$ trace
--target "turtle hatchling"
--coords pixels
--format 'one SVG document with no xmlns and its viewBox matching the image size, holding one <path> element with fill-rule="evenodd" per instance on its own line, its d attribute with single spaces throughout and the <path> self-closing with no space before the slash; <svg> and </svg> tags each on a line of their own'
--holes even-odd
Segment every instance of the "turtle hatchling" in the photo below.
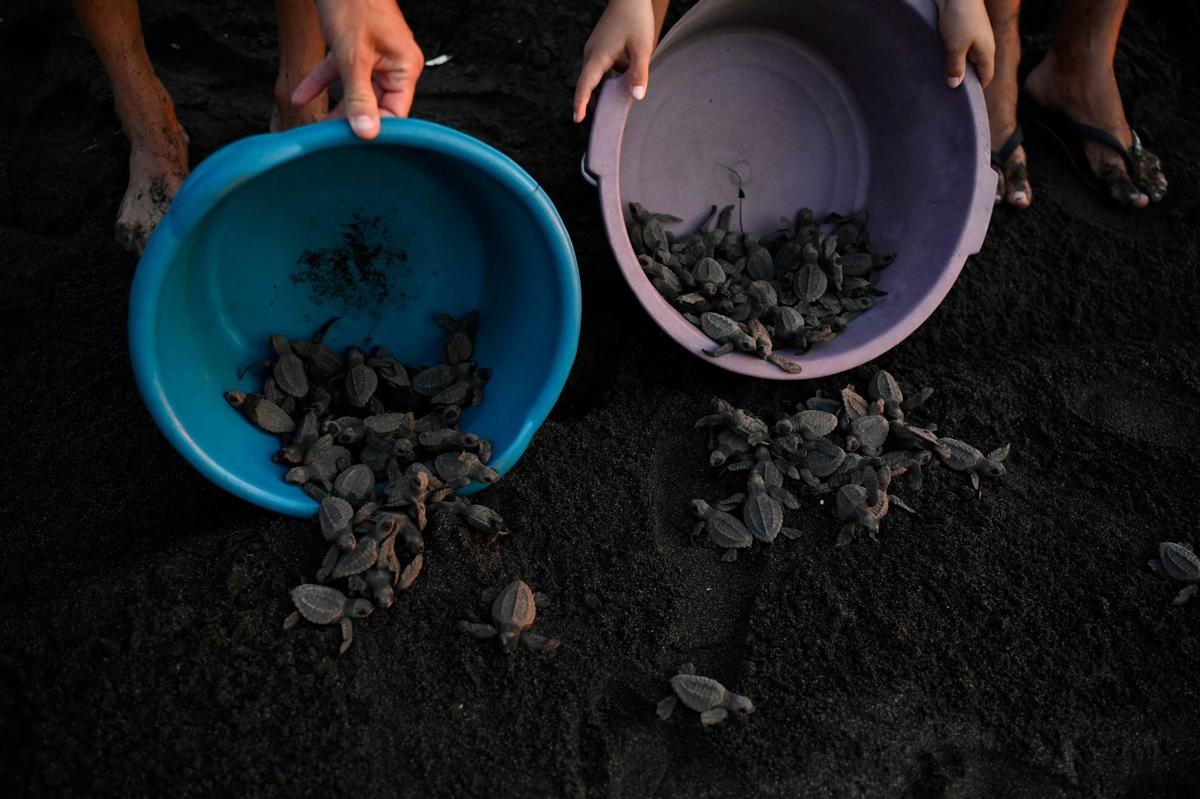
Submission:
<svg viewBox="0 0 1200 799">
<path fill-rule="evenodd" d="M 663 721 L 670 718 L 679 702 L 700 714 L 701 722 L 705 725 L 713 725 L 723 722 L 731 712 L 747 715 L 754 712 L 754 705 L 749 698 L 728 690 L 719 682 L 711 678 L 696 674 L 695 667 L 689 662 L 680 667 L 679 672 L 670 681 L 673 693 L 657 703 L 657 714 Z"/>
<path fill-rule="evenodd" d="M 749 547 L 753 540 L 753 536 L 743 523 L 729 513 L 713 507 L 703 500 L 695 499 L 692 503 L 693 511 L 698 520 L 693 529 L 693 538 L 706 531 L 711 541 L 727 551 L 721 559 L 732 562 L 737 556 L 737 549 Z"/>
<path fill-rule="evenodd" d="M 1171 604 L 1181 605 L 1190 600 L 1200 589 L 1200 559 L 1188 543 L 1162 542 L 1159 546 L 1159 558 L 1150 561 L 1150 568 L 1173 580 L 1189 583 L 1180 590 Z"/>
<path fill-rule="evenodd" d="M 327 586 L 312 584 L 302 584 L 291 591 L 291 598 L 297 609 L 285 619 L 283 626 L 285 630 L 293 628 L 302 617 L 313 624 L 324 625 L 339 623 L 343 639 L 339 651 L 339 655 L 344 654 L 353 642 L 353 630 L 352 619 L 359 619 L 367 617 L 374 611 L 374 607 L 370 601 L 363 599 L 351 599 L 338 590 Z"/>
<path fill-rule="evenodd" d="M 995 478 L 1002 476 L 1005 472 L 1003 461 L 1007 458 L 1010 448 L 1007 444 L 994 450 L 985 456 L 982 452 L 970 444 L 954 438 L 940 438 L 938 443 L 949 449 L 950 456 L 942 461 L 951 470 L 969 473 L 972 487 L 978 491 L 980 487 L 980 476 Z"/>
<path fill-rule="evenodd" d="M 500 645 L 511 653 L 519 642 L 539 651 L 552 651 L 562 643 L 556 638 L 548 638 L 529 631 L 535 620 L 538 606 L 547 604 L 544 595 L 535 594 L 525 582 L 517 578 L 500 591 L 493 589 L 484 592 L 484 601 L 491 603 L 492 625 L 464 620 L 459 622 L 460 629 L 478 638 L 498 637 Z"/>
</svg>

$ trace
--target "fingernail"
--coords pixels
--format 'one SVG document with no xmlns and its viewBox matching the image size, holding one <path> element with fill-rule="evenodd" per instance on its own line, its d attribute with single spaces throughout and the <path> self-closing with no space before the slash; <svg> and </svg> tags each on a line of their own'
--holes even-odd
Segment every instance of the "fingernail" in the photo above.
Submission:
<svg viewBox="0 0 1200 799">
<path fill-rule="evenodd" d="M 634 99 L 639 101 L 645 98 L 646 94 L 646 87 L 642 85 L 634 85 L 631 89 L 631 94 Z"/>
<path fill-rule="evenodd" d="M 350 122 L 351 126 L 355 133 L 361 136 L 369 134 L 372 130 L 373 126 L 373 120 L 370 116 L 364 115 L 359 115 L 351 118 Z"/>
<path fill-rule="evenodd" d="M 964 76 L 960 75 L 958 76 L 948 76 L 947 79 L 948 86 L 952 89 L 958 88 L 962 83 L 964 79 Z"/>
</svg>

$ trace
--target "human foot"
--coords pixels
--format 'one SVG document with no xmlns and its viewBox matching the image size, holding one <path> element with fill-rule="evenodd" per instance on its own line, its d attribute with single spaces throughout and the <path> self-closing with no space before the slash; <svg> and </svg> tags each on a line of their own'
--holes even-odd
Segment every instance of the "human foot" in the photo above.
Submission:
<svg viewBox="0 0 1200 799">
<path fill-rule="evenodd" d="M 1091 170 L 1105 186 L 1109 197 L 1130 208 L 1141 208 L 1163 199 L 1168 188 L 1158 157 L 1142 147 L 1126 119 L 1117 84 L 1110 64 L 1084 64 L 1068 69 L 1052 49 L 1026 80 L 1024 90 L 1035 102 L 1049 110 L 1063 114 L 1071 120 L 1107 133 L 1116 140 L 1112 145 L 1084 138 L 1082 143 L 1083 151 Z M 1126 151 L 1129 161 L 1113 145 L 1118 143 Z"/>
<path fill-rule="evenodd" d="M 128 187 L 121 202 L 115 227 L 116 239 L 127 250 L 139 254 L 143 251 L 151 235 L 168 209 L 176 192 L 188 174 L 187 135 L 176 119 L 172 100 L 159 83 L 157 102 L 143 102 L 139 108 L 128 109 L 122 116 L 131 146 Z"/>
<path fill-rule="evenodd" d="M 996 204 L 1006 202 L 1017 208 L 1027 208 L 1033 198 L 1027 175 L 1025 150 L 1022 146 L 1017 119 L 1017 104 L 1019 89 L 1017 70 L 1020 59 L 1020 44 L 1016 8 L 1002 3 L 990 3 L 988 9 L 992 23 L 996 49 L 994 77 L 984 90 L 989 120 L 993 167 L 999 174 L 996 197 Z"/>
</svg>

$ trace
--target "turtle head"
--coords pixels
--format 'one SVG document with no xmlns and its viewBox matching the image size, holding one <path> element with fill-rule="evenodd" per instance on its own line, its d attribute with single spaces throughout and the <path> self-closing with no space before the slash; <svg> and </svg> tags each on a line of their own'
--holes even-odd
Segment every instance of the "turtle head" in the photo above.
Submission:
<svg viewBox="0 0 1200 799">
<path fill-rule="evenodd" d="M 513 651 L 516 647 L 520 635 L 517 631 L 511 630 L 506 630 L 499 633 L 499 640 L 501 645 L 508 651 Z"/>
<path fill-rule="evenodd" d="M 239 391 L 231 390 L 225 392 L 224 397 L 229 404 L 235 408 L 241 408 L 246 400 L 246 393 Z"/>
<path fill-rule="evenodd" d="M 375 609 L 373 604 L 369 601 L 365 599 L 356 599 L 351 602 L 350 610 L 346 615 L 351 617 L 360 619 L 369 616 Z"/>
<path fill-rule="evenodd" d="M 754 706 L 752 702 L 748 697 L 730 692 L 727 699 L 728 708 L 733 711 L 744 714 L 749 714 L 754 712 Z"/>
<path fill-rule="evenodd" d="M 1006 470 L 1005 466 L 1002 462 L 994 460 L 985 460 L 981 463 L 979 471 L 985 476 L 991 478 L 997 478 L 1005 474 Z"/>
<path fill-rule="evenodd" d="M 711 511 L 711 507 L 704 500 L 698 499 L 694 499 L 691 504 L 695 515 L 699 518 L 704 518 L 708 516 Z"/>
</svg>

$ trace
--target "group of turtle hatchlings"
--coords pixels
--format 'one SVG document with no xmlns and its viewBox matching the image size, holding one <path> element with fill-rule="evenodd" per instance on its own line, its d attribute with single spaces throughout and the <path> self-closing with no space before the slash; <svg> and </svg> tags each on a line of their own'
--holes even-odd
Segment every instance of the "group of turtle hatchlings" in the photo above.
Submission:
<svg viewBox="0 0 1200 799">
<path fill-rule="evenodd" d="M 858 529 L 864 529 L 874 538 L 884 517 L 893 506 L 912 512 L 910 506 L 890 491 L 901 477 L 914 492 L 923 488 L 925 467 L 935 462 L 967 475 L 978 492 L 982 477 L 995 478 L 1004 475 L 1008 444 L 986 453 L 963 441 L 939 435 L 935 424 L 917 425 L 910 416 L 934 393 L 929 387 L 906 396 L 893 375 L 881 369 L 868 382 L 866 398 L 849 384 L 834 398 L 818 393 L 789 412 L 779 413 L 774 425 L 721 399 L 713 399 L 712 413 L 698 420 L 695 427 L 709 430 L 710 464 L 729 472 L 747 472 L 746 489 L 711 505 L 700 498 L 691 502 L 697 520 L 692 535 L 707 533 L 709 540 L 725 551 L 723 560 L 735 560 L 738 551 L 756 543 L 771 544 L 780 533 L 793 539 L 802 533 L 784 525 L 784 509 L 797 510 L 801 503 L 786 483 L 790 479 L 812 495 L 833 495 L 833 511 L 843 524 L 836 544 L 849 544 Z M 740 518 L 732 513 L 740 507 Z"/>
<path fill-rule="evenodd" d="M 472 482 L 494 483 L 499 475 L 489 466 L 491 442 L 458 428 L 462 408 L 480 404 L 490 373 L 472 361 L 479 316 L 472 312 L 459 319 L 440 314 L 435 319 L 448 333 L 441 364 L 412 369 L 378 346 L 369 357 L 353 346 L 342 356 L 322 342 L 336 317 L 305 341 L 270 336 L 274 358 L 249 366 L 266 371 L 261 393 L 226 392 L 226 400 L 259 428 L 280 438 L 273 460 L 288 467 L 285 478 L 319 502 L 317 525 L 329 548 L 313 582 L 300 585 L 290 592 L 296 609 L 283 623 L 289 629 L 302 618 L 319 625 L 341 625 L 343 654 L 353 642 L 353 621 L 393 604 L 397 593 L 410 589 L 423 569 L 424 531 L 432 513 L 451 514 L 493 541 L 509 533 L 499 513 L 456 492 Z M 938 435 L 935 424 L 917 425 L 910 416 L 931 397 L 932 388 L 906 395 L 892 374 L 879 369 L 869 381 L 865 397 L 850 385 L 831 398 L 818 393 L 771 423 L 718 398 L 695 426 L 710 432 L 710 465 L 745 475 L 745 490 L 713 504 L 694 499 L 695 536 L 703 532 L 733 561 L 739 549 L 802 535 L 785 524 L 784 511 L 801 507 L 788 482 L 815 496 L 834 494 L 833 511 L 843 524 L 836 544 L 848 544 L 860 528 L 874 537 L 891 506 L 912 509 L 891 490 L 899 477 L 915 492 L 922 488 L 925 467 L 937 463 L 968 475 L 973 487 L 1004 474 L 1008 445 L 986 453 L 960 440 Z M 865 214 L 833 219 L 835 232 L 822 234 L 809 212 L 768 243 L 728 231 L 729 208 L 692 235 L 674 241 L 660 227 L 672 218 L 647 213 L 635 204 L 632 230 L 655 255 L 642 257 L 648 274 L 662 266 L 655 283 L 672 301 L 687 296 L 673 288 L 690 273 L 700 296 L 731 317 L 705 310 L 695 320 L 708 332 L 716 315 L 750 332 L 766 317 L 784 318 L 792 306 L 772 301 L 758 305 L 756 284 L 796 278 L 786 259 L 799 241 L 801 270 L 809 267 L 814 248 L 822 270 L 854 253 L 866 253 Z M 460 620 L 459 629 L 478 638 L 494 638 L 509 652 L 521 644 L 538 651 L 554 651 L 561 641 L 532 632 L 537 612 L 550 600 L 518 579 L 482 595 L 491 617 Z M 670 681 L 673 693 L 658 703 L 658 716 L 667 720 L 680 702 L 698 713 L 705 726 L 754 711 L 753 702 L 685 664 Z M 1173 601 L 1181 605 L 1200 591 L 1200 559 L 1188 544 L 1162 542 L 1153 570 L 1185 584 Z M 770 337 L 757 350 L 725 338 L 716 356 L 737 346 L 790 370 L 790 366 L 772 354 Z M 718 281 L 712 265 L 697 263 L 718 253 L 739 259 Z M 835 296 L 868 291 L 873 279 L 848 283 L 843 271 Z M 773 285 L 770 297 L 797 298 Z M 813 343 L 803 335 L 786 341 Z"/>
<path fill-rule="evenodd" d="M 439 314 L 434 319 L 447 333 L 441 364 L 416 369 L 399 362 L 385 347 L 376 347 L 370 356 L 352 346 L 342 356 L 323 342 L 336 318 L 329 320 L 308 340 L 290 340 L 280 335 L 269 336 L 274 357 L 242 370 L 261 369 L 265 372 L 261 393 L 225 392 L 226 400 L 261 430 L 279 437 L 280 447 L 272 459 L 288 468 L 284 478 L 319 502 L 317 520 L 320 533 L 329 546 L 314 583 L 301 584 L 290 593 L 296 609 L 284 622 L 287 629 L 303 618 L 317 625 L 340 624 L 343 638 L 340 653 L 344 653 L 353 640 L 352 620 L 393 605 L 397 593 L 410 589 L 424 566 L 424 531 L 432 513 L 450 514 L 493 540 L 509 533 L 499 513 L 455 492 L 473 482 L 492 484 L 499 476 L 489 465 L 492 442 L 457 427 L 463 408 L 479 404 L 491 373 L 472 361 L 479 318 L 474 311 L 459 319 Z M 495 619 L 501 629 L 509 629 L 517 621 Z"/>
<path fill-rule="evenodd" d="M 718 211 L 715 204 L 697 231 L 676 237 L 666 226 L 683 221 L 669 214 L 653 213 L 638 203 L 629 204 L 628 236 L 646 277 L 667 301 L 717 345 L 706 353 L 716 358 L 735 350 L 754 355 L 791 374 L 800 373 L 800 365 L 774 350 L 778 345 L 802 354 L 814 345 L 834 338 L 886 293 L 877 287 L 880 272 L 895 256 L 871 252 L 865 209 L 845 216 L 833 212 L 818 221 L 811 209 L 801 208 L 795 219 L 781 218 L 781 228 L 764 238 L 731 229 L 734 205 Z"/>
</svg>

